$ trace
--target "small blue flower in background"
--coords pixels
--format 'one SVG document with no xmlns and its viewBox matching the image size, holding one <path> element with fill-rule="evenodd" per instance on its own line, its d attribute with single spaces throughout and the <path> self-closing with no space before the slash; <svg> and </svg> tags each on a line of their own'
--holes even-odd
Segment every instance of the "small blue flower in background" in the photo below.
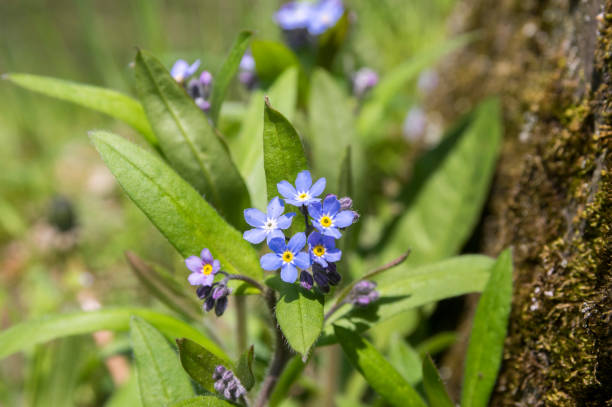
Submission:
<svg viewBox="0 0 612 407">
<path fill-rule="evenodd" d="M 335 241 L 333 237 L 325 236 L 321 235 L 318 231 L 313 231 L 308 237 L 309 250 L 311 255 L 312 260 L 318 263 L 323 267 L 327 267 L 329 262 L 331 263 L 339 261 L 342 253 L 339 249 L 335 247 Z"/>
<path fill-rule="evenodd" d="M 362 97 L 372 88 L 378 83 L 379 79 L 378 75 L 375 71 L 369 68 L 365 67 L 358 70 L 353 76 L 353 91 L 356 97 Z"/>
<path fill-rule="evenodd" d="M 284 30 L 306 29 L 309 24 L 313 11 L 313 6 L 310 2 L 300 1 L 292 1 L 281 6 L 281 8 L 275 13 L 275 20 L 280 27 Z"/>
<path fill-rule="evenodd" d="M 334 26 L 342 16 L 344 13 L 344 8 L 341 0 L 320 0 L 313 8 L 309 19 L 307 28 L 309 33 L 315 36 L 323 33 Z"/>
<path fill-rule="evenodd" d="M 337 239 L 341 237 L 341 233 L 338 228 L 345 228 L 349 226 L 353 223 L 355 216 L 353 211 L 347 210 L 340 211 L 341 205 L 335 195 L 328 195 L 322 203 L 318 202 L 311 203 L 308 207 L 309 214 L 313 218 L 312 221 L 313 226 L 325 236 L 330 236 Z"/>
<path fill-rule="evenodd" d="M 189 275 L 188 280 L 191 285 L 196 285 L 209 286 L 213 284 L 214 276 L 220 269 L 220 264 L 218 260 L 214 259 L 209 249 L 205 248 L 201 252 L 200 256 L 190 256 L 185 261 L 186 267 L 193 273 Z"/>
<path fill-rule="evenodd" d="M 285 198 L 286 202 L 297 207 L 304 206 L 320 201 L 317 197 L 322 193 L 325 188 L 326 184 L 325 178 L 320 178 L 313 186 L 311 175 L 308 170 L 304 170 L 297 175 L 295 183 L 295 188 L 287 181 L 282 181 L 277 184 L 278 192 Z"/>
<path fill-rule="evenodd" d="M 251 52 L 247 51 L 243 56 L 240 62 L 239 67 L 240 71 L 238 75 L 239 76 L 239 80 L 247 89 L 251 89 L 255 87 L 257 80 L 255 60 Z"/>
<path fill-rule="evenodd" d="M 273 253 L 268 253 L 261 257 L 260 262 L 262 269 L 269 271 L 274 271 L 281 267 L 281 279 L 288 283 L 293 283 L 296 281 L 298 274 L 297 268 L 306 269 L 311 265 L 310 256 L 305 252 L 301 251 L 306 243 L 306 238 L 305 233 L 301 232 L 294 235 L 286 245 L 285 239 L 277 238 L 272 239 L 268 244 Z"/>
<path fill-rule="evenodd" d="M 200 65 L 200 59 L 196 60 L 191 66 L 185 60 L 179 59 L 175 63 L 171 69 L 170 74 L 177 82 L 182 83 L 186 79 L 191 76 L 196 72 Z"/>
<path fill-rule="evenodd" d="M 284 239 L 284 235 L 282 231 L 290 227 L 295 213 L 282 214 L 284 210 L 284 204 L 282 200 L 275 196 L 269 203 L 267 209 L 267 215 L 255 208 L 249 208 L 244 211 L 244 215 L 246 222 L 255 228 L 244 232 L 243 238 L 251 243 L 256 244 L 261 243 L 266 237 L 268 243 L 275 238 L 279 238 Z"/>
</svg>

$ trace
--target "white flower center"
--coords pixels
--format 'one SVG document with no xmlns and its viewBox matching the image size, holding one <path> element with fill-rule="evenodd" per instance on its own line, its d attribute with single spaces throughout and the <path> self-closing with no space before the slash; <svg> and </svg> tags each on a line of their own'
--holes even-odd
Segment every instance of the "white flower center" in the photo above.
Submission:
<svg viewBox="0 0 612 407">
<path fill-rule="evenodd" d="M 302 202 L 306 201 L 310 199 L 310 195 L 309 192 L 298 192 L 297 197 L 298 200 Z"/>
<path fill-rule="evenodd" d="M 270 231 L 274 230 L 278 228 L 276 219 L 272 218 L 268 218 L 264 224 L 263 229 L 264 227 L 264 230 Z"/>
</svg>

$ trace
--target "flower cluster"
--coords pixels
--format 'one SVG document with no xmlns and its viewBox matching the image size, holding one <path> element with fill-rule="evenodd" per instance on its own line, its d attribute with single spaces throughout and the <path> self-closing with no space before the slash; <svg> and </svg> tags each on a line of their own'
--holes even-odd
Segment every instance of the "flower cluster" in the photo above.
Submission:
<svg viewBox="0 0 612 407">
<path fill-rule="evenodd" d="M 220 262 L 213 257 L 209 249 L 204 248 L 199 256 L 190 256 L 184 261 L 187 267 L 192 273 L 187 278 L 191 285 L 198 286 L 196 292 L 199 298 L 204 301 L 203 305 L 203 309 L 208 312 L 214 309 L 217 316 L 221 316 L 227 307 L 230 290 L 227 286 L 228 276 L 219 282 L 214 282 L 215 274 L 219 273 L 225 274 L 221 269 Z"/>
<path fill-rule="evenodd" d="M 213 77 L 210 72 L 205 70 L 200 74 L 199 78 L 193 78 L 187 82 L 186 81 L 196 73 L 200 65 L 200 61 L 196 60 L 191 66 L 185 61 L 179 58 L 175 63 L 171 69 L 170 74 L 178 83 L 184 86 L 187 92 L 201 110 L 205 112 L 210 109 L 210 99 L 212 87 Z"/>
<path fill-rule="evenodd" d="M 212 377 L 215 381 L 214 388 L 217 393 L 222 394 L 227 399 L 233 402 L 236 402 L 246 395 L 246 390 L 234 373 L 230 370 L 221 365 L 217 365 L 214 371 Z"/>
<path fill-rule="evenodd" d="M 300 1 L 292 1 L 285 4 L 275 13 L 275 20 L 282 29 L 290 45 L 295 48 L 299 48 L 307 43 L 310 36 L 317 36 L 322 34 L 335 25 L 344 13 L 344 7 L 341 0 L 319 0 L 318 2 Z"/>
<path fill-rule="evenodd" d="M 286 203 L 299 208 L 305 219 L 305 231 L 297 233 L 287 240 L 283 231 L 290 227 L 296 214 L 292 212 L 283 215 L 285 203 L 278 197 L 274 197 L 268 205 L 266 214 L 254 208 L 244 210 L 245 221 L 254 228 L 243 233 L 244 239 L 255 244 L 266 240 L 271 252 L 261 256 L 260 264 L 263 269 L 269 271 L 281 270 L 281 279 L 288 283 L 294 283 L 299 277 L 301 286 L 309 290 L 316 284 L 322 292 L 329 292 L 330 286 L 337 285 L 342 278 L 336 269 L 336 263 L 341 259 L 342 251 L 336 247 L 335 240 L 340 238 L 343 230 L 353 224 L 358 218 L 357 213 L 351 210 L 352 201 L 349 197 L 339 199 L 334 195 L 327 195 L 322 202 L 320 196 L 324 191 L 326 184 L 325 178 L 321 178 L 313 184 L 310 172 L 306 170 L 298 173 L 294 186 L 287 181 L 282 181 L 277 184 L 278 191 Z"/>
<path fill-rule="evenodd" d="M 352 303 L 353 305 L 363 307 L 367 306 L 378 299 L 379 293 L 376 289 L 377 284 L 375 282 L 367 280 L 362 280 L 355 284 L 347 298 L 348 302 Z"/>
</svg>

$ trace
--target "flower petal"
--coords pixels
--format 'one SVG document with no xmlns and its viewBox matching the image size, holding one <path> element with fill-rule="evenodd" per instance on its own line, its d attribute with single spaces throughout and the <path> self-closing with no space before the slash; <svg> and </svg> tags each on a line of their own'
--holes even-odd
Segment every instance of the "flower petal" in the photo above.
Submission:
<svg viewBox="0 0 612 407">
<path fill-rule="evenodd" d="M 310 258 L 309 254 L 305 252 L 299 252 L 294 258 L 293 262 L 294 264 L 295 265 L 301 269 L 306 269 L 311 266 Z"/>
<path fill-rule="evenodd" d="M 315 246 L 319 244 L 320 243 L 322 239 L 322 235 L 318 232 L 317 231 L 313 231 L 308 237 L 308 242 L 311 246 Z"/>
<path fill-rule="evenodd" d="M 296 267 L 291 264 L 287 263 L 283 265 L 281 272 L 281 279 L 285 282 L 289 283 L 293 283 L 296 281 L 298 273 Z"/>
<path fill-rule="evenodd" d="M 267 217 L 270 218 L 276 219 L 277 218 L 283 213 L 284 209 L 284 203 L 278 197 L 274 197 L 269 203 L 267 207 Z"/>
<path fill-rule="evenodd" d="M 208 264 L 212 263 L 214 259 L 209 249 L 207 248 L 203 248 L 205 249 L 202 249 L 200 256 L 203 261 L 203 262 Z"/>
<path fill-rule="evenodd" d="M 331 238 L 333 237 L 326 236 L 322 236 L 321 239 L 326 249 L 331 249 L 335 248 L 335 239 Z"/>
<path fill-rule="evenodd" d="M 201 275 L 203 276 L 202 280 L 201 285 L 206 286 L 210 286 L 212 285 L 214 280 L 214 275 L 212 274 L 208 274 L 210 275 Z"/>
<path fill-rule="evenodd" d="M 313 261 L 319 264 L 324 267 L 327 267 L 328 264 L 326 260 L 322 257 L 317 256 L 313 254 L 312 257 Z"/>
<path fill-rule="evenodd" d="M 321 211 L 321 203 L 319 202 L 315 202 L 308 205 L 308 211 L 310 216 L 314 219 L 318 219 L 322 216 Z"/>
<path fill-rule="evenodd" d="M 278 191 L 284 198 L 289 199 L 293 198 L 297 195 L 297 191 L 296 190 L 288 181 L 284 180 L 277 184 L 277 189 Z"/>
<path fill-rule="evenodd" d="M 259 227 L 264 225 L 266 221 L 266 215 L 262 212 L 255 208 L 244 209 L 244 216 L 247 223 L 251 226 L 255 227 Z"/>
<path fill-rule="evenodd" d="M 196 256 L 189 256 L 185 261 L 185 263 L 188 269 L 194 273 L 198 273 L 201 272 L 203 266 L 203 262 L 200 257 Z"/>
<path fill-rule="evenodd" d="M 205 275 L 201 273 L 193 273 L 188 276 L 188 280 L 190 284 L 194 286 L 198 285 L 202 285 Z"/>
<path fill-rule="evenodd" d="M 279 229 L 275 229 L 275 230 L 270 231 L 267 236 L 267 243 L 269 244 L 272 239 L 282 239 L 284 242 L 285 237 L 283 232 Z"/>
<path fill-rule="evenodd" d="M 340 231 L 335 227 L 330 227 L 326 228 L 323 228 L 319 229 L 323 235 L 330 236 L 336 239 L 339 239 L 342 235 Z"/>
<path fill-rule="evenodd" d="M 306 170 L 299 172 L 296 178 L 296 183 L 295 183 L 297 191 L 302 192 L 309 191 L 310 188 L 312 184 L 312 181 L 310 171 Z"/>
<path fill-rule="evenodd" d="M 183 78 L 186 76 L 185 73 L 189 66 L 187 62 L 184 60 L 180 59 L 175 62 L 175 63 L 171 69 L 170 73 L 173 78 L 181 77 Z"/>
<path fill-rule="evenodd" d="M 194 74 L 196 72 L 200 65 L 200 61 L 198 58 L 193 64 L 186 69 L 186 75 L 184 76 L 190 76 Z"/>
<path fill-rule="evenodd" d="M 292 212 L 281 216 L 277 218 L 277 224 L 278 228 L 282 229 L 286 229 L 290 227 L 294 216 L 296 216 L 296 213 Z"/>
<path fill-rule="evenodd" d="M 287 245 L 287 247 L 291 252 L 296 253 L 302 249 L 306 243 L 306 238 L 305 233 L 301 232 L 299 232 L 294 235 L 289 241 Z"/>
<path fill-rule="evenodd" d="M 332 215 L 336 214 L 340 209 L 340 204 L 336 196 L 329 196 L 324 199 L 322 208 L 322 212 L 327 214 Z"/>
<path fill-rule="evenodd" d="M 282 261 L 280 257 L 274 253 L 267 253 L 260 258 L 260 264 L 263 269 L 268 271 L 272 271 L 277 269 L 282 265 Z"/>
<path fill-rule="evenodd" d="M 342 253 L 340 249 L 334 248 L 332 249 L 328 249 L 324 255 L 323 257 L 328 261 L 331 262 L 336 262 L 340 260 L 341 259 L 341 255 Z"/>
<path fill-rule="evenodd" d="M 310 194 L 312 197 L 316 197 L 320 195 L 323 191 L 325 189 L 326 183 L 326 179 L 324 178 L 320 178 L 320 179 L 316 181 L 312 187 L 310 189 Z"/>
<path fill-rule="evenodd" d="M 346 210 L 348 211 L 343 211 L 339 213 L 335 216 L 333 220 L 334 226 L 341 228 L 344 228 L 349 226 L 352 225 L 354 218 L 353 212 Z"/>
<path fill-rule="evenodd" d="M 269 248 L 274 252 L 277 253 L 281 253 L 285 251 L 286 247 L 285 240 L 280 238 L 272 238 L 268 243 Z"/>
<path fill-rule="evenodd" d="M 266 238 L 267 232 L 266 230 L 257 228 L 255 228 L 244 232 L 243 237 L 244 239 L 253 244 L 257 244 L 260 243 Z"/>
<path fill-rule="evenodd" d="M 213 265 L 212 274 L 216 274 L 220 269 L 220 264 L 219 260 L 216 260 L 216 258 L 213 262 L 212 267 Z"/>
</svg>

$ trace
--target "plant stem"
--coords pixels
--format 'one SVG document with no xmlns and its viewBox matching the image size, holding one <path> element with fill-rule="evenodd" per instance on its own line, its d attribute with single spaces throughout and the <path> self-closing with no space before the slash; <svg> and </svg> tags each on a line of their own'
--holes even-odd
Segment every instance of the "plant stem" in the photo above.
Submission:
<svg viewBox="0 0 612 407">
<path fill-rule="evenodd" d="M 239 280 L 245 282 L 250 285 L 256 288 L 263 294 L 265 290 L 263 286 L 252 278 L 243 275 L 235 274 L 230 274 L 224 273 L 230 281 L 231 280 Z"/>
<path fill-rule="evenodd" d="M 265 406 L 280 376 L 291 356 L 291 351 L 287 346 L 287 342 L 283 334 L 278 325 L 275 315 L 275 309 L 277 300 L 275 292 L 268 288 L 265 292 L 265 298 L 272 320 L 272 325 L 274 329 L 276 338 L 276 343 L 273 358 L 266 377 L 262 385 L 255 407 L 261 407 Z"/>
<path fill-rule="evenodd" d="M 304 217 L 305 225 L 305 232 L 307 236 L 312 232 L 313 228 L 313 227 L 309 221 L 308 222 L 309 213 L 308 215 L 308 210 L 306 206 L 301 206 L 300 209 Z"/>
</svg>

